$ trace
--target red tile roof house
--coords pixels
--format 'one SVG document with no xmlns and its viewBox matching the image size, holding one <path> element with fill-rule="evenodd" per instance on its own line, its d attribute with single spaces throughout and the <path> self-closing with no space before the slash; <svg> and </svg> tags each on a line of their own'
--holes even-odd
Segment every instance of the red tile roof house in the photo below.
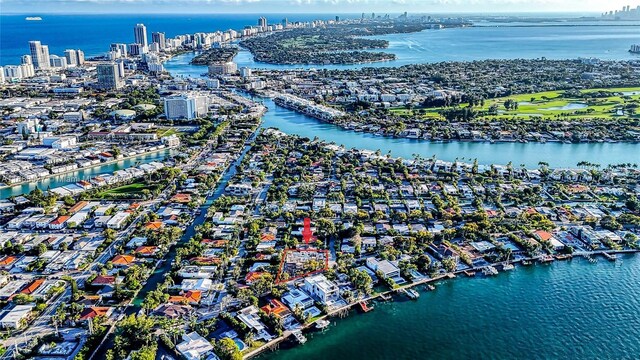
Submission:
<svg viewBox="0 0 640 360">
<path fill-rule="evenodd" d="M 115 280 L 116 280 L 115 276 L 110 276 L 98 275 L 91 283 L 92 286 L 104 286 L 111 285 L 115 284 Z"/>
<path fill-rule="evenodd" d="M 139 247 L 135 249 L 134 253 L 137 255 L 144 257 L 150 257 L 155 255 L 158 251 L 158 247 L 154 246 L 139 246 Z"/>
<path fill-rule="evenodd" d="M 11 269 L 11 268 L 18 258 L 15 256 L 7 256 L 0 260 L 0 269 L 4 270 L 8 270 Z"/>
<path fill-rule="evenodd" d="M 60 216 L 54 220 L 50 223 L 49 224 L 49 228 L 55 230 L 59 230 L 64 229 L 66 225 L 66 221 L 71 217 L 69 216 Z"/>
<path fill-rule="evenodd" d="M 98 316 L 103 316 L 108 317 L 112 311 L 112 307 L 88 307 L 84 309 L 80 315 L 79 321 L 87 321 L 93 319 Z"/>
<path fill-rule="evenodd" d="M 29 295 L 36 291 L 44 282 L 45 280 L 41 278 L 35 280 L 28 286 L 22 290 L 21 291 L 22 294 L 26 294 Z"/>
<path fill-rule="evenodd" d="M 133 256 L 129 255 L 116 255 L 111 261 L 112 264 L 117 267 L 127 267 L 134 264 L 136 260 L 137 259 Z"/>
<path fill-rule="evenodd" d="M 172 296 L 169 298 L 169 302 L 177 304 L 188 304 L 195 305 L 199 304 L 200 300 L 201 300 L 202 294 L 200 290 L 188 290 L 184 295 Z"/>
</svg>

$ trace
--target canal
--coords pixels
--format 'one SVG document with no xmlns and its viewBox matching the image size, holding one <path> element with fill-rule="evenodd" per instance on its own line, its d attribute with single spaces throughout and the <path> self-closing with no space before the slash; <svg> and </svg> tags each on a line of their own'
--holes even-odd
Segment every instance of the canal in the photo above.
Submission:
<svg viewBox="0 0 640 360">
<path fill-rule="evenodd" d="M 6 199 L 12 196 L 17 196 L 29 193 L 37 187 L 42 190 L 49 188 L 54 188 L 71 184 L 85 179 L 89 179 L 98 175 L 108 173 L 112 173 L 118 170 L 126 169 L 135 166 L 156 161 L 162 161 L 168 156 L 172 155 L 175 150 L 168 149 L 160 151 L 142 155 L 107 164 L 100 165 L 93 167 L 46 178 L 40 181 L 28 183 L 0 189 L 0 199 Z"/>
<path fill-rule="evenodd" d="M 579 161 L 587 161 L 605 166 L 610 164 L 631 163 L 640 163 L 640 157 L 637 143 L 588 143 L 568 144 L 557 142 L 540 143 L 536 142 L 525 143 L 509 142 L 498 143 L 480 142 L 434 142 L 423 140 L 385 137 L 359 132 L 351 131 L 278 106 L 269 98 L 256 97 L 270 110 L 263 117 L 262 127 L 273 127 L 289 134 L 312 138 L 317 138 L 349 148 L 380 150 L 382 154 L 390 154 L 395 157 L 412 158 L 417 154 L 424 158 L 435 157 L 440 160 L 453 161 L 457 160 L 471 162 L 476 158 L 480 164 L 488 165 L 493 164 L 507 165 L 510 161 L 515 168 L 523 164 L 528 168 L 538 168 L 540 162 L 547 162 L 553 168 L 571 167 L 576 168 Z M 197 77 L 204 72 L 203 67 L 188 64 L 194 54 L 188 53 L 173 58 L 165 63 L 165 67 L 173 76 Z"/>
</svg>

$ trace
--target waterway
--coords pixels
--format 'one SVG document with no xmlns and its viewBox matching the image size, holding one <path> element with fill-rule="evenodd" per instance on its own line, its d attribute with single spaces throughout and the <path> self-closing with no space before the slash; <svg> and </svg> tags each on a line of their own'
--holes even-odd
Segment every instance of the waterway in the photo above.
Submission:
<svg viewBox="0 0 640 360">
<path fill-rule="evenodd" d="M 418 300 L 375 304 L 375 310 L 366 314 L 353 313 L 345 319 L 335 320 L 327 331 L 310 335 L 307 344 L 265 355 L 260 358 L 281 360 L 298 359 L 316 360 L 325 359 L 555 359 L 638 359 L 640 348 L 640 288 L 637 283 L 640 273 L 640 255 L 625 256 L 622 265 L 600 260 L 596 265 L 580 259 L 546 265 L 524 267 L 490 278 L 459 278 L 440 283 L 434 292 L 422 292 Z"/>
<path fill-rule="evenodd" d="M 45 190 L 71 184 L 81 180 L 91 178 L 101 174 L 110 173 L 131 167 L 155 161 L 163 161 L 167 156 L 171 154 L 173 150 L 168 149 L 166 150 L 152 153 L 134 157 L 111 163 L 71 172 L 50 177 L 40 181 L 28 183 L 0 189 L 0 199 L 3 199 L 28 193 L 36 188 L 40 188 L 41 190 Z"/>
<path fill-rule="evenodd" d="M 263 117 L 262 127 L 275 127 L 286 133 L 312 138 L 314 137 L 350 148 L 367 149 L 406 158 L 413 158 L 415 153 L 428 158 L 435 156 L 439 159 L 449 161 L 457 160 L 470 162 L 477 158 L 480 164 L 506 164 L 510 162 L 515 166 L 523 164 L 530 168 L 537 168 L 540 161 L 548 162 L 552 167 L 575 167 L 579 161 L 588 161 L 601 164 L 638 163 L 640 159 L 638 152 L 639 145 L 631 143 L 593 143 L 567 144 L 558 142 L 538 143 L 534 142 L 528 143 L 507 142 L 503 143 L 475 142 L 454 142 L 440 143 L 414 139 L 382 137 L 360 132 L 348 131 L 338 127 L 278 106 L 269 98 L 257 98 L 270 109 Z M 172 59 L 165 63 L 165 69 L 175 76 L 198 77 L 203 71 L 203 67 L 188 64 L 194 54 L 183 54 Z"/>
</svg>

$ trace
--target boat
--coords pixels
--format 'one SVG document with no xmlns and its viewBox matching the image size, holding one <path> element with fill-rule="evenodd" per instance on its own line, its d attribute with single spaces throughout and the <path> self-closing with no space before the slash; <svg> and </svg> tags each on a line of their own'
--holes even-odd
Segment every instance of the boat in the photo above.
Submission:
<svg viewBox="0 0 640 360">
<path fill-rule="evenodd" d="M 41 21 L 42 19 L 41 17 L 37 16 L 35 17 L 26 17 L 25 20 L 28 21 Z"/>
<path fill-rule="evenodd" d="M 416 290 L 412 289 L 405 289 L 404 292 L 411 300 L 417 300 L 420 296 L 420 295 Z"/>
<path fill-rule="evenodd" d="M 330 325 L 330 321 L 323 319 L 317 321 L 315 327 L 317 328 L 315 329 L 321 330 L 325 329 Z"/>
<path fill-rule="evenodd" d="M 482 269 L 482 273 L 486 276 L 494 276 L 498 274 L 498 270 L 492 266 L 488 266 Z"/>
<path fill-rule="evenodd" d="M 437 288 L 435 286 L 431 284 L 428 284 L 424 287 L 429 291 L 433 291 Z"/>
<path fill-rule="evenodd" d="M 368 304 L 366 301 L 362 301 L 358 303 L 362 311 L 366 313 L 374 309 L 372 306 L 368 306 Z"/>
<path fill-rule="evenodd" d="M 386 301 L 388 301 L 392 299 L 392 296 L 390 294 L 386 293 L 381 293 L 379 297 L 383 300 Z"/>
<path fill-rule="evenodd" d="M 523 266 L 528 266 L 532 264 L 532 262 L 528 260 L 523 260 L 522 263 Z"/>
<path fill-rule="evenodd" d="M 300 330 L 297 330 L 292 333 L 292 334 L 298 342 L 298 343 L 302 344 L 306 343 L 307 339 L 302 333 Z"/>
<path fill-rule="evenodd" d="M 502 268 L 505 271 L 509 271 L 515 269 L 515 266 L 513 264 L 507 263 L 508 264 L 504 264 Z"/>
</svg>

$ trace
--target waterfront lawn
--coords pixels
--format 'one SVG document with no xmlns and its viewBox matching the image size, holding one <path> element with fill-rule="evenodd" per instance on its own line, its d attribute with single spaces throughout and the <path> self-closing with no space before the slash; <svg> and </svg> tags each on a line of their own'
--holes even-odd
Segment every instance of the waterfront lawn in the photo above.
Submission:
<svg viewBox="0 0 640 360">
<path fill-rule="evenodd" d="M 493 106 L 497 106 L 498 114 L 483 116 L 490 119 L 531 118 L 535 117 L 546 118 L 564 117 L 577 120 L 594 118 L 613 119 L 629 116 L 628 112 L 621 116 L 616 114 L 617 110 L 623 109 L 627 105 L 634 104 L 640 108 L 640 86 L 631 88 L 595 89 L 581 90 L 582 95 L 602 91 L 622 93 L 638 93 L 624 96 L 617 95 L 597 98 L 563 97 L 564 91 L 550 91 L 535 93 L 514 95 L 486 100 L 484 106 L 475 108 L 479 111 L 487 112 Z M 400 116 L 417 116 L 425 119 L 439 117 L 443 107 L 409 109 L 405 107 L 390 108 L 392 114 Z M 518 109 L 505 110 L 504 105 L 509 99 L 518 103 Z M 630 115 L 636 118 L 640 117 L 640 111 L 636 110 L 636 114 Z M 465 107 L 469 104 L 462 104 L 461 107 Z"/>
<path fill-rule="evenodd" d="M 114 197 L 121 198 L 126 195 L 128 196 L 141 195 L 143 190 L 147 189 L 152 192 L 159 186 L 157 185 L 149 185 L 145 183 L 135 183 L 131 184 L 118 187 L 98 193 L 97 198 L 107 198 Z"/>
</svg>

